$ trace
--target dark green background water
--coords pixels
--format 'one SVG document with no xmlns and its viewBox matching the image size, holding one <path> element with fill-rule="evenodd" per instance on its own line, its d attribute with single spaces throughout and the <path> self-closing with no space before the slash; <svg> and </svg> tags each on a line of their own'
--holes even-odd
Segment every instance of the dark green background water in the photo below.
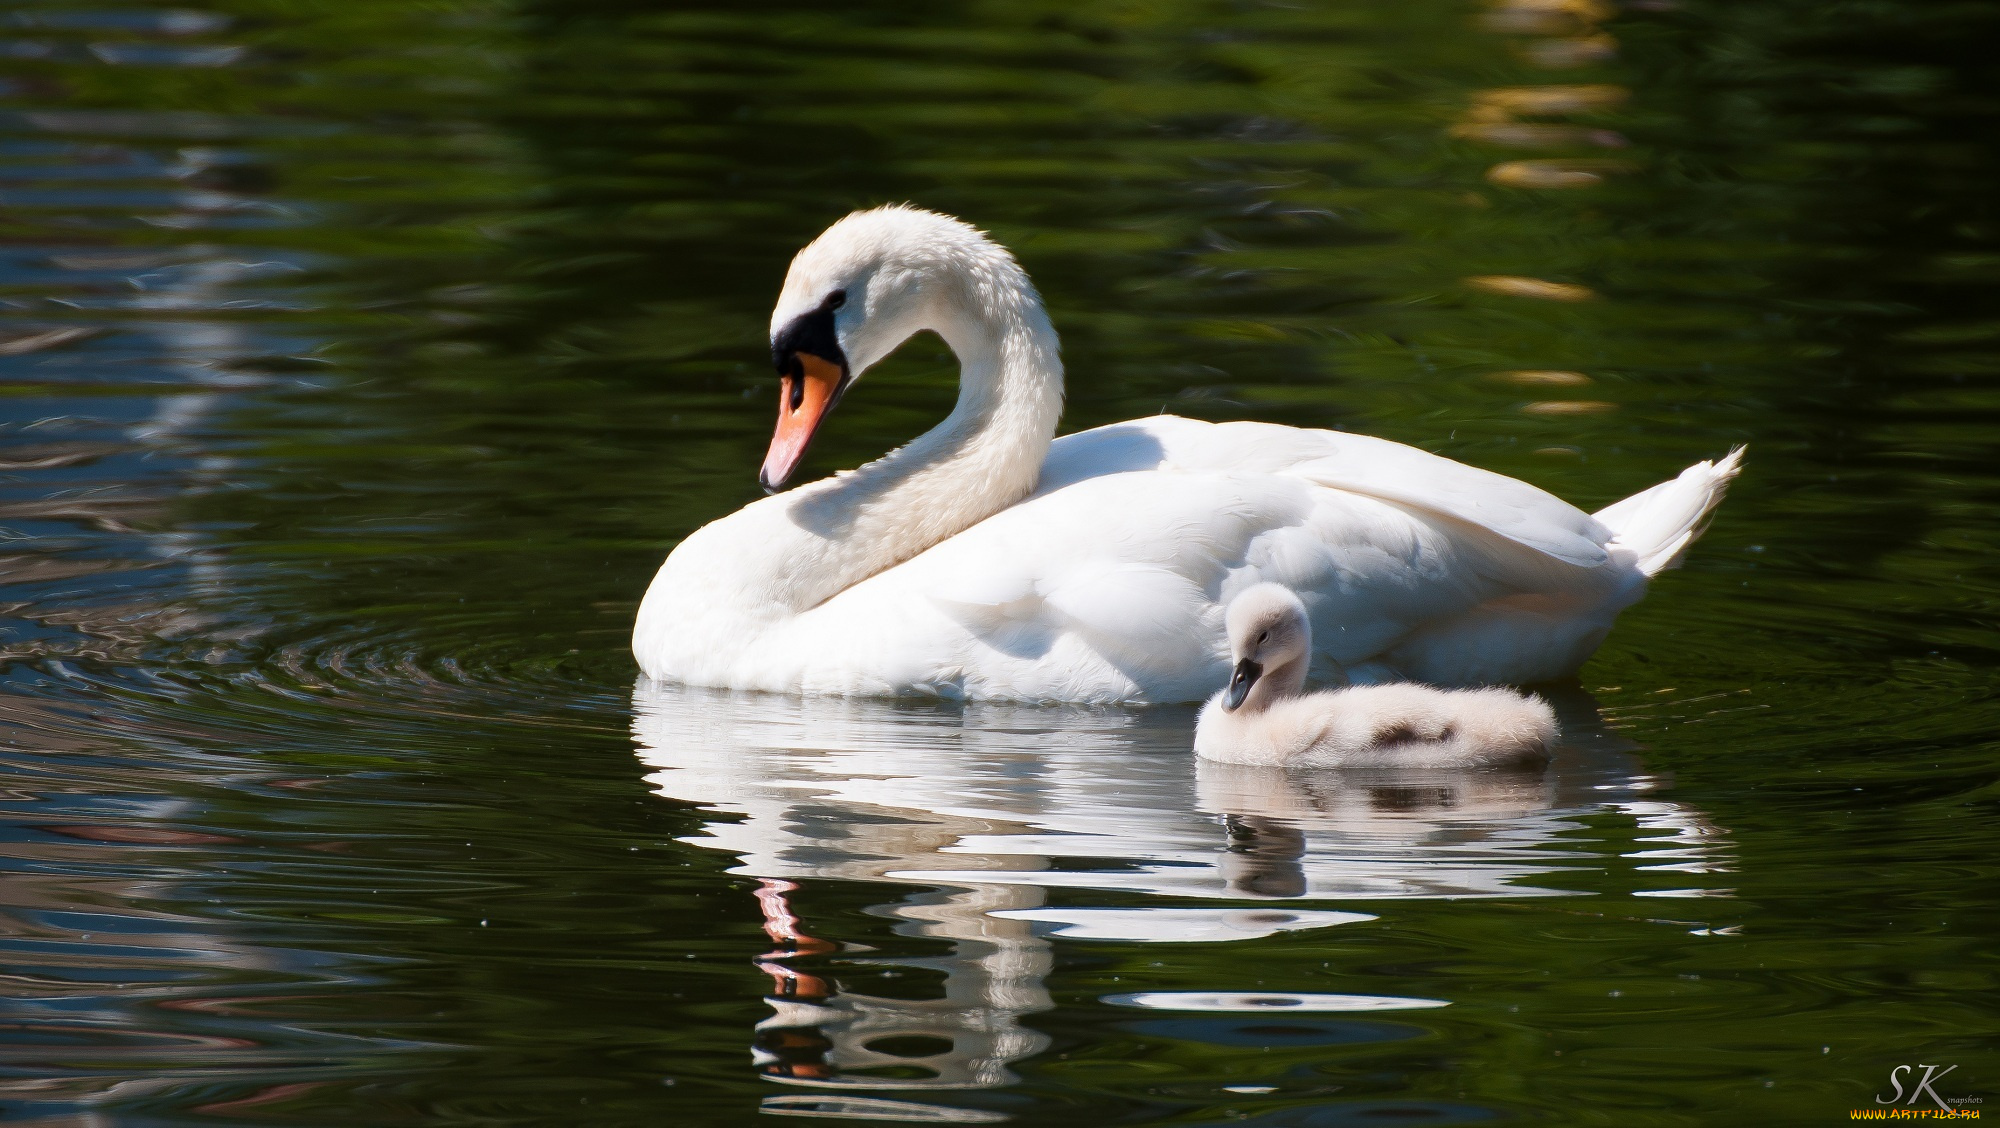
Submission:
<svg viewBox="0 0 2000 1128">
<path fill-rule="evenodd" d="M 1932 0 L 1217 2 L 666 3 L 635 0 L 224 0 L 196 10 L 41 3 L 0 7 L 0 937 L 0 1113 L 23 1124 L 747 1124 L 762 1115 L 840 1114 L 883 1122 L 1321 1126 L 1507 1120 L 1570 1124 L 1830 1123 L 1886 1094 L 1899 1063 L 1956 1064 L 1940 1093 L 2000 1099 L 2000 716 L 1995 690 L 2000 480 L 2000 5 Z M 1562 702 L 1569 745 L 1544 777 L 1349 780 L 1196 778 L 1185 711 L 959 709 L 640 694 L 625 642 L 639 594 L 677 537 L 751 499 L 774 394 L 762 334 L 790 252 L 848 208 L 903 199 L 966 217 L 1013 247 L 1046 295 L 1072 372 L 1066 430 L 1158 411 L 1348 428 L 1414 443 L 1599 506 L 1745 441 L 1749 467 L 1689 561 L 1628 615 Z M 915 341 L 847 401 L 805 472 L 850 466 L 927 427 L 954 395 L 950 357 Z M 1268 1014 L 1112 1003 L 1131 992 L 1367 995 L 1446 1002 L 1424 1010 Z M 785 956 L 762 930 L 781 903 L 818 942 Z M 1176 944 L 1199 917 L 1241 939 Z"/>
</svg>

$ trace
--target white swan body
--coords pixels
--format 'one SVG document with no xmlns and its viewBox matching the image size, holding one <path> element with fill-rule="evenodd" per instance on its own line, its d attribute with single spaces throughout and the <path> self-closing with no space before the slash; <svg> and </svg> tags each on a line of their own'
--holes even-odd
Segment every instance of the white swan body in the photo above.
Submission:
<svg viewBox="0 0 2000 1128">
<path fill-rule="evenodd" d="M 1738 451 L 1591 516 L 1534 487 L 1382 439 L 1256 423 L 1211 424 L 1160 415 L 1053 440 L 1063 384 L 1055 334 L 1030 283 L 1005 251 L 960 221 L 912 208 L 886 208 L 847 216 L 797 256 L 773 316 L 774 355 L 787 377 L 766 483 L 781 484 L 819 421 L 856 375 L 921 329 L 937 331 L 962 361 L 959 405 L 940 426 L 873 463 L 751 504 L 694 532 L 673 551 L 650 586 L 635 623 L 634 653 L 647 677 L 699 686 L 801 693 L 1088 702 L 1200 701 L 1227 667 L 1221 617 L 1228 598 L 1256 582 L 1279 581 L 1304 596 L 1315 626 L 1316 661 L 1355 680 L 1412 679 L 1447 685 L 1538 681 L 1572 674 L 1657 571 L 1674 563 L 1736 472 Z"/>
<path fill-rule="evenodd" d="M 1234 664 L 1229 684 L 1204 706 L 1197 724 L 1195 750 L 1202 758 L 1228 764 L 1293 768 L 1373 767 L 1464 768 L 1516 764 L 1544 759 L 1557 730 L 1552 709 L 1541 698 L 1499 688 L 1447 690 L 1414 684 L 1372 685 L 1302 695 L 1312 643 L 1306 608 L 1288 588 L 1268 583 L 1247 588 L 1227 607 L 1226 624 Z"/>
</svg>

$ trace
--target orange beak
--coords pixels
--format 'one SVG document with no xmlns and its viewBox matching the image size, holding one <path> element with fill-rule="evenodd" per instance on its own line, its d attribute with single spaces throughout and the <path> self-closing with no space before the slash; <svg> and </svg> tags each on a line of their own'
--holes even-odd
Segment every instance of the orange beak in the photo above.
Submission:
<svg viewBox="0 0 2000 1128">
<path fill-rule="evenodd" d="M 818 427 L 839 396 L 845 376 L 844 366 L 809 353 L 793 353 L 795 364 L 792 371 L 783 375 L 777 423 L 758 479 L 767 492 L 775 492 L 786 483 L 803 457 Z"/>
</svg>

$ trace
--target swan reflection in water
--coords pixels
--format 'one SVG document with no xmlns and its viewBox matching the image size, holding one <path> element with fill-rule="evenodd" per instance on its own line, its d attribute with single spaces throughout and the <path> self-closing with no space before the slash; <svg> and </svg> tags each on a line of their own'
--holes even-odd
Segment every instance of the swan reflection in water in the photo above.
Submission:
<svg viewBox="0 0 2000 1128">
<path fill-rule="evenodd" d="M 1601 722 L 1587 694 L 1557 701 L 1564 744 L 1547 769 L 1317 772 L 1198 763 L 1189 749 L 1194 710 L 955 704 L 739 695 L 641 683 L 634 700 L 638 754 L 657 793 L 715 813 L 692 843 L 738 855 L 736 873 L 754 877 L 773 949 L 755 958 L 775 983 L 752 1051 L 764 1076 L 790 1085 L 859 1090 L 945 1090 L 1004 1086 L 1015 1079 L 1009 1067 L 1050 1044 L 1022 1018 L 1053 1007 L 1045 983 L 1053 963 L 1051 937 L 1165 942 L 1222 941 L 1373 919 L 1353 903 L 1394 899 L 1563 896 L 1541 879 L 1595 863 L 1574 838 L 1582 817 L 1620 810 L 1647 830 L 1640 869 L 1720 870 L 1718 832 L 1693 810 L 1646 796 L 1657 784 Z M 909 892 L 870 911 L 896 920 L 897 934 L 949 941 L 949 957 L 911 962 L 945 973 L 940 997 L 918 1000 L 859 994 L 788 966 L 789 957 L 840 950 L 795 918 L 788 895 L 803 881 L 834 878 L 906 886 Z M 870 1116 L 896 1119 L 895 1101 L 856 1097 Z M 911 1104 L 908 1114 L 927 1116 L 980 1113 Z"/>
</svg>

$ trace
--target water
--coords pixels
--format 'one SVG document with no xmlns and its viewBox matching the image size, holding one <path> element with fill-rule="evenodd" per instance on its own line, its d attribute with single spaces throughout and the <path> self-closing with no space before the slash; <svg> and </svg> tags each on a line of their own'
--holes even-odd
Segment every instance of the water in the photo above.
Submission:
<svg viewBox="0 0 2000 1128">
<path fill-rule="evenodd" d="M 760 1115 L 898 1123 L 1351 1125 L 1529 1120 L 1583 1124 L 1825 1123 L 1912 1085 L 1898 1064 L 1952 1064 L 1942 1096 L 2000 1096 L 1996 654 L 2000 257 L 1991 4 L 1597 3 L 760 5 L 235 0 L 194 8 L 41 4 L 0 9 L 0 749 L 1 1110 L 18 1124 L 747 1124 Z M 1598 506 L 1744 441 L 1751 461 L 1709 534 L 1557 699 L 1566 745 L 1546 773 L 1324 779 L 1195 766 L 1186 712 L 770 700 L 634 687 L 625 634 L 646 580 L 678 536 L 752 498 L 775 386 L 762 359 L 764 322 L 790 252 L 848 207 L 906 199 L 968 217 L 1014 248 L 1047 296 L 1072 372 L 1067 430 L 1157 411 L 1349 428 L 1415 443 Z M 950 358 L 915 341 L 844 405 L 803 473 L 852 465 L 925 428 L 952 400 Z"/>
</svg>

